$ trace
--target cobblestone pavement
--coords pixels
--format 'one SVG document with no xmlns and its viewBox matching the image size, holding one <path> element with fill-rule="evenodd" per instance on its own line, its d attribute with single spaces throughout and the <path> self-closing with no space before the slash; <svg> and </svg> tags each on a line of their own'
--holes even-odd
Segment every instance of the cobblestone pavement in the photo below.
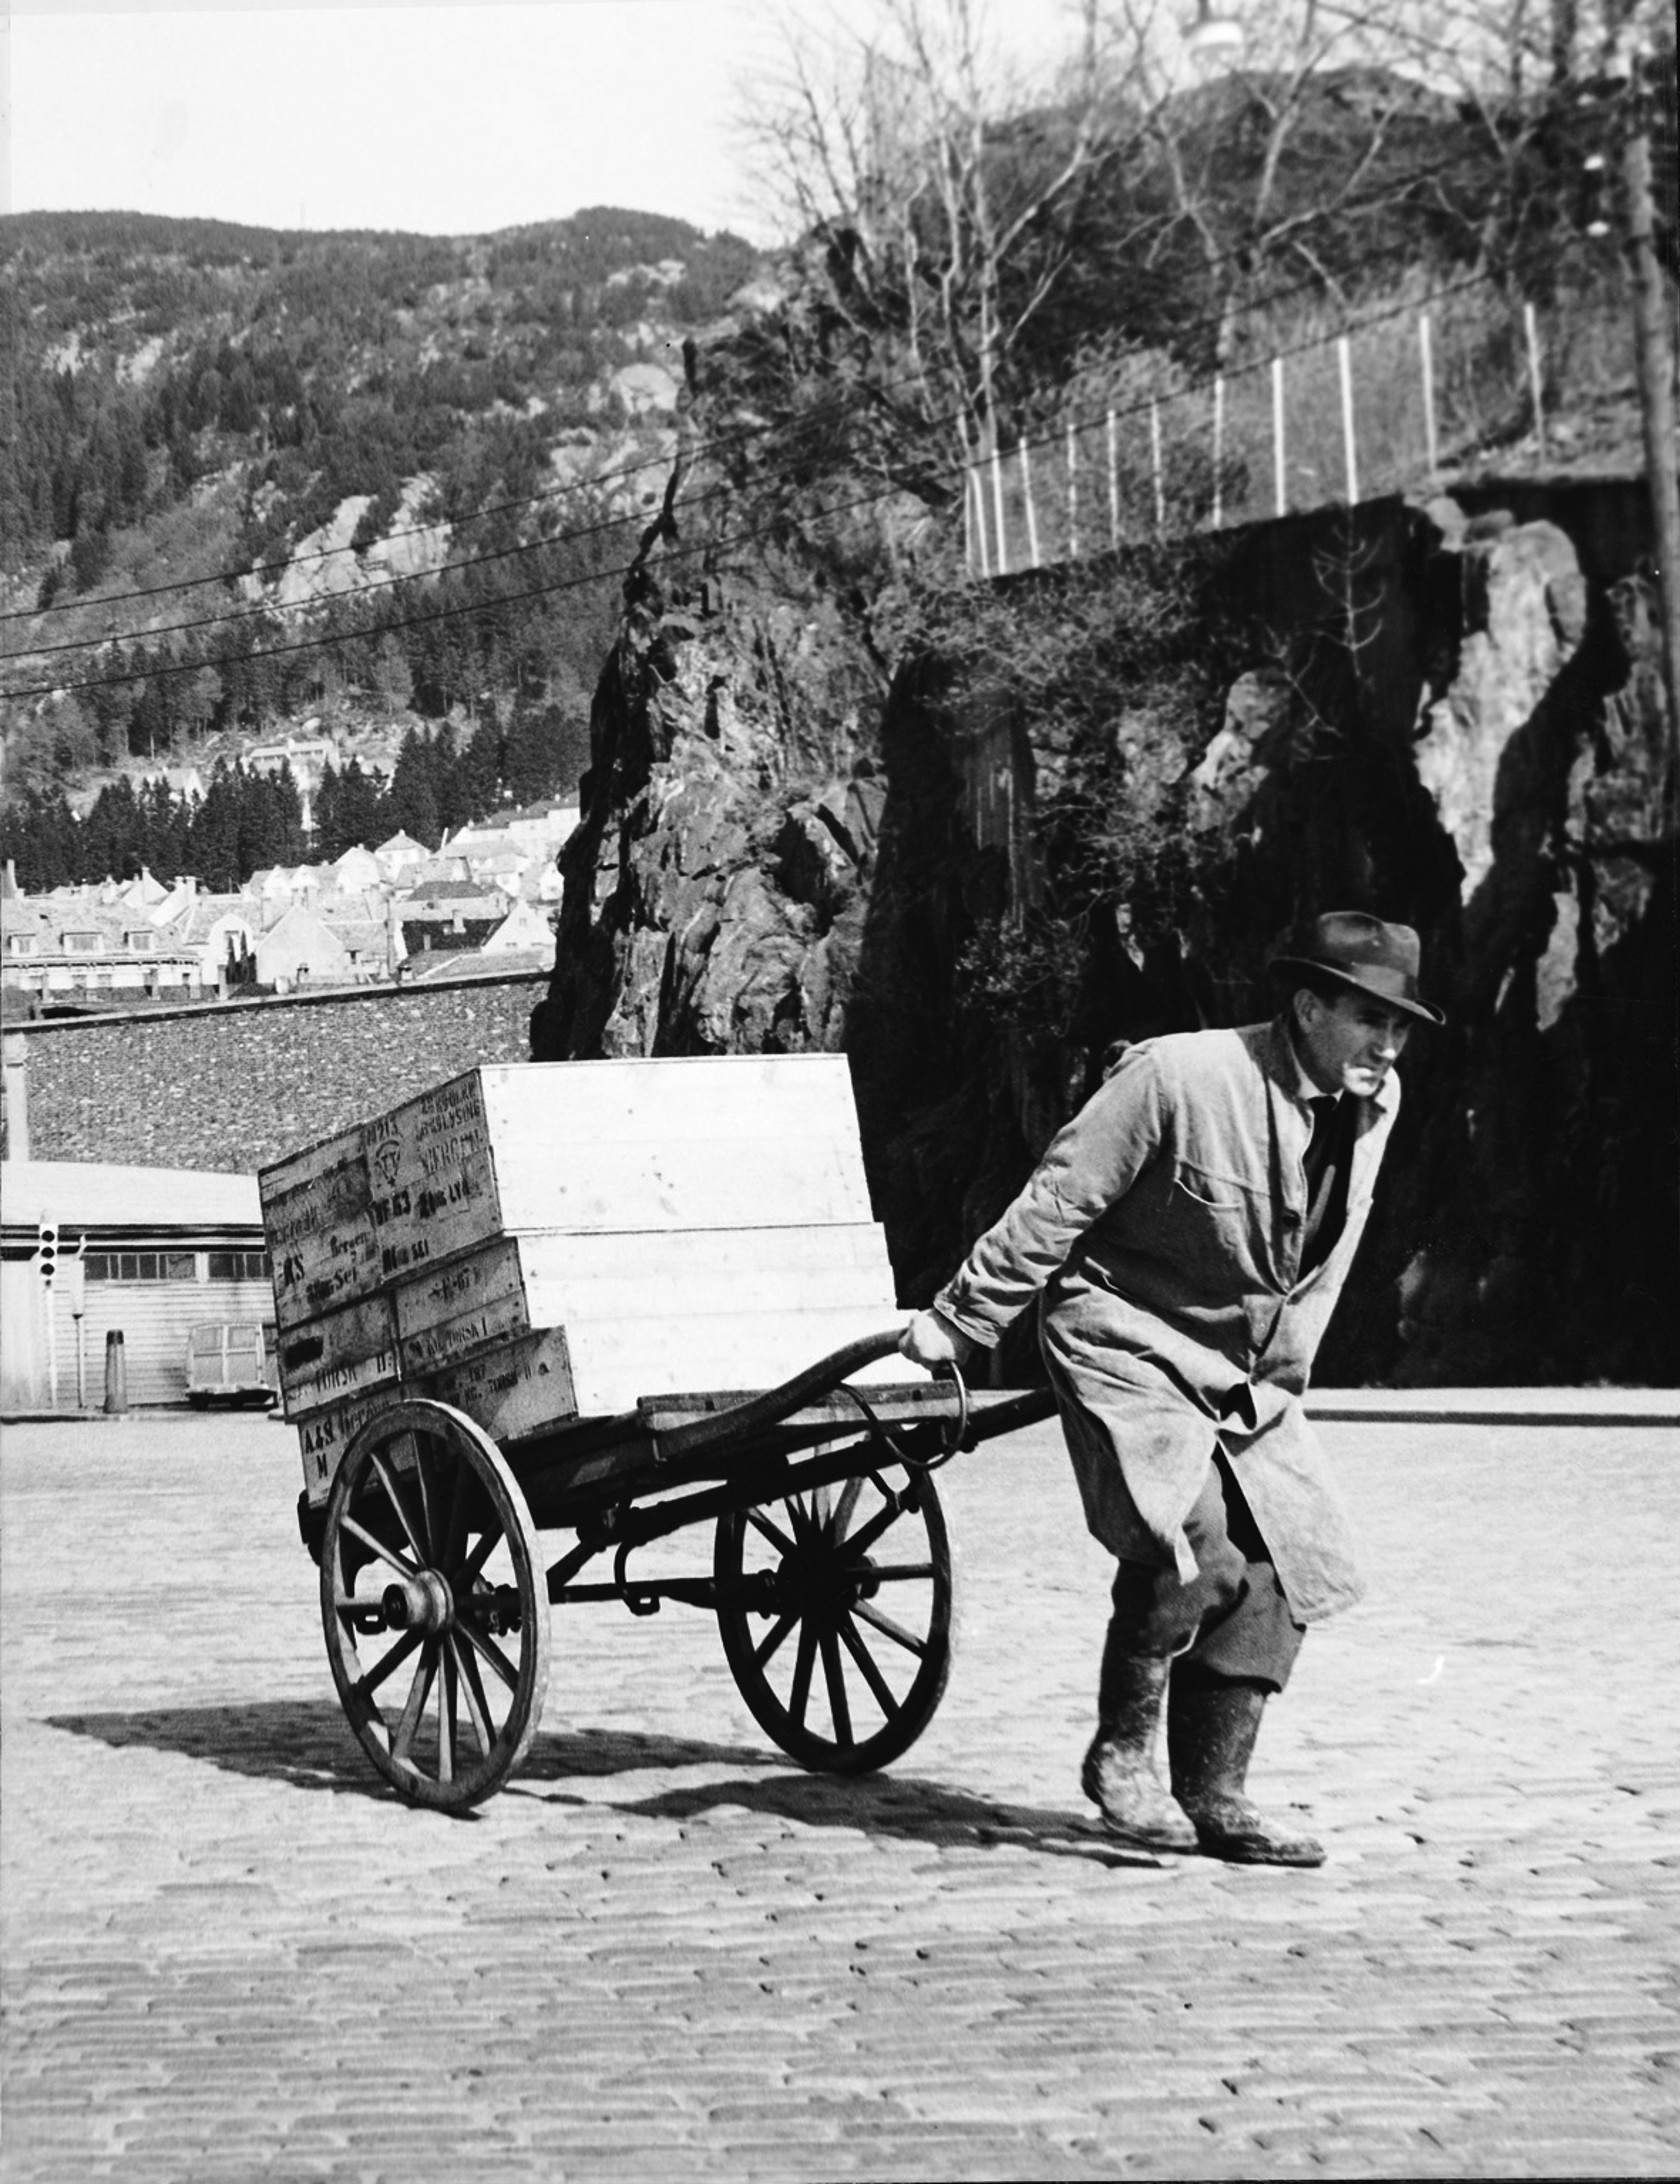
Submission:
<svg viewBox="0 0 1680 2184">
<path fill-rule="evenodd" d="M 466 1821 L 405 1809 L 380 1787 L 337 1713 L 294 1515 L 294 1439 L 267 1420 L 152 1419 L 10 1430 L 3 1458 L 3 2176 L 38 2178 L 157 2180 L 557 2178 L 1037 2178 L 1319 2175 L 1673 2175 L 1679 2170 L 1680 1636 L 1669 1563 L 1680 1528 L 1680 1433 L 1668 1426 L 1328 1425 L 1370 1554 L 1371 1599 L 1314 1636 L 1260 1747 L 1258 1787 L 1326 1837 L 1332 1862 L 1315 1874 L 1125 1860 L 1090 1831 L 1076 1786 L 1105 1604 L 1105 1558 L 1085 1539 L 1052 1428 L 990 1446 L 943 1473 L 961 1554 L 967 1621 L 949 1695 L 927 1734 L 890 1775 L 851 1785 L 802 1774 L 764 1744 L 733 1689 L 709 1617 L 674 1607 L 644 1622 L 607 1607 L 560 1614 L 546 1718 L 524 1775 Z"/>
</svg>

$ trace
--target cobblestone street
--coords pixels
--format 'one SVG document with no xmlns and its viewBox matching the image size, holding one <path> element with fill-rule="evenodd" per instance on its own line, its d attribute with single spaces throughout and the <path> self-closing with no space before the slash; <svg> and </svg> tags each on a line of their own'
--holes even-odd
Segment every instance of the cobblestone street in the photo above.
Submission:
<svg viewBox="0 0 1680 2184">
<path fill-rule="evenodd" d="M 556 1614 L 554 1675 L 531 1761 L 505 1792 L 464 1821 L 407 1809 L 377 1781 L 341 1718 L 323 1653 L 313 1567 L 297 1541 L 295 1436 L 266 1420 L 165 1417 L 7 1429 L 2 1490 L 4 2178 L 30 2180 L 582 2179 L 1673 2175 L 1680 2170 L 1680 1630 L 1669 1563 L 1680 1528 L 1680 1429 L 1657 1425 L 1342 1422 L 1325 1426 L 1366 1546 L 1371 1597 L 1314 1636 L 1260 1743 L 1256 1790 L 1325 1837 L 1331 1862 L 1308 1874 L 1124 1858 L 1092 1831 L 1077 1786 L 1106 1602 L 1107 1560 L 1087 1539 L 1053 1427 L 991 1445 L 940 1474 L 957 1542 L 964 1622 L 949 1694 L 927 1734 L 889 1775 L 848 1783 L 805 1775 L 764 1742 L 733 1687 L 710 1616 L 676 1607 L 642 1621 L 606 1606 Z M 709 1568 L 710 1538 L 694 1535 L 685 1562 Z"/>
</svg>

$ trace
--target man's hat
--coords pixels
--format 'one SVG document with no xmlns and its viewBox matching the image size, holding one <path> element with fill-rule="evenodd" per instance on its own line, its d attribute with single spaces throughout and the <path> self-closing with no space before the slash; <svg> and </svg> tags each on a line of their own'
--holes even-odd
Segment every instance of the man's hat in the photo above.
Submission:
<svg viewBox="0 0 1680 2184">
<path fill-rule="evenodd" d="M 1444 1022 L 1443 1014 L 1422 1000 L 1416 987 L 1421 954 L 1418 933 L 1408 926 L 1387 923 L 1361 911 L 1332 911 L 1313 919 L 1268 966 L 1276 976 L 1308 971 L 1357 990 L 1438 1026 Z"/>
</svg>

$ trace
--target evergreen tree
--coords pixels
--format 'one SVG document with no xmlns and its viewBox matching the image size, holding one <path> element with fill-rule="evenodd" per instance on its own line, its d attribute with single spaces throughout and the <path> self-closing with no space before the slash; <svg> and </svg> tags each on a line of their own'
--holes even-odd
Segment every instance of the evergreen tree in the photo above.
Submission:
<svg viewBox="0 0 1680 2184">
<path fill-rule="evenodd" d="M 194 811 L 188 835 L 188 855 L 192 869 L 211 892 L 230 893 L 249 875 L 239 867 L 240 803 L 243 772 L 237 772 L 224 759 L 217 760 L 205 795 Z"/>
<path fill-rule="evenodd" d="M 493 707 L 487 703 L 482 707 L 479 722 L 457 761 L 455 771 L 456 800 L 466 820 L 482 818 L 495 811 L 500 798 L 502 767 L 502 738 Z"/>
<path fill-rule="evenodd" d="M 96 881 L 108 875 L 122 880 L 137 876 L 144 858 L 144 819 L 130 778 L 124 774 L 102 787 L 82 827 L 82 877 Z"/>
<path fill-rule="evenodd" d="M 356 759 L 352 757 L 339 781 L 338 818 L 341 846 L 337 854 L 357 844 L 371 848 L 386 837 L 391 830 L 385 793 L 378 779 L 364 771 Z"/>
<path fill-rule="evenodd" d="M 438 848 L 441 830 L 434 781 L 430 741 L 412 728 L 404 736 L 394 768 L 391 792 L 391 816 L 395 826 L 432 849 Z"/>
<path fill-rule="evenodd" d="M 32 791 L 0 810 L 0 858 L 13 864 L 17 885 L 26 893 L 34 894 L 72 883 L 80 876 L 81 832 L 61 789 L 47 792 Z"/>
</svg>

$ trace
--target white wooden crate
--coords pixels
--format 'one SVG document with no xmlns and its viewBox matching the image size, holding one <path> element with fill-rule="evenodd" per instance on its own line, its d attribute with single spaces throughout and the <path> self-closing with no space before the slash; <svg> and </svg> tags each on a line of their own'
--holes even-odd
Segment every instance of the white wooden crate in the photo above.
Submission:
<svg viewBox="0 0 1680 2184">
<path fill-rule="evenodd" d="M 505 1440 L 572 1416 L 625 1412 L 643 1395 L 768 1386 L 898 1316 L 883 1234 L 871 1219 L 847 1064 L 841 1056 L 798 1055 L 505 1066 L 476 1070 L 262 1173 L 260 1182 L 275 1276 L 286 1414 L 301 1422 L 310 1495 L 324 1497 L 338 1453 L 370 1408 L 400 1392 L 443 1394 Z"/>
</svg>

